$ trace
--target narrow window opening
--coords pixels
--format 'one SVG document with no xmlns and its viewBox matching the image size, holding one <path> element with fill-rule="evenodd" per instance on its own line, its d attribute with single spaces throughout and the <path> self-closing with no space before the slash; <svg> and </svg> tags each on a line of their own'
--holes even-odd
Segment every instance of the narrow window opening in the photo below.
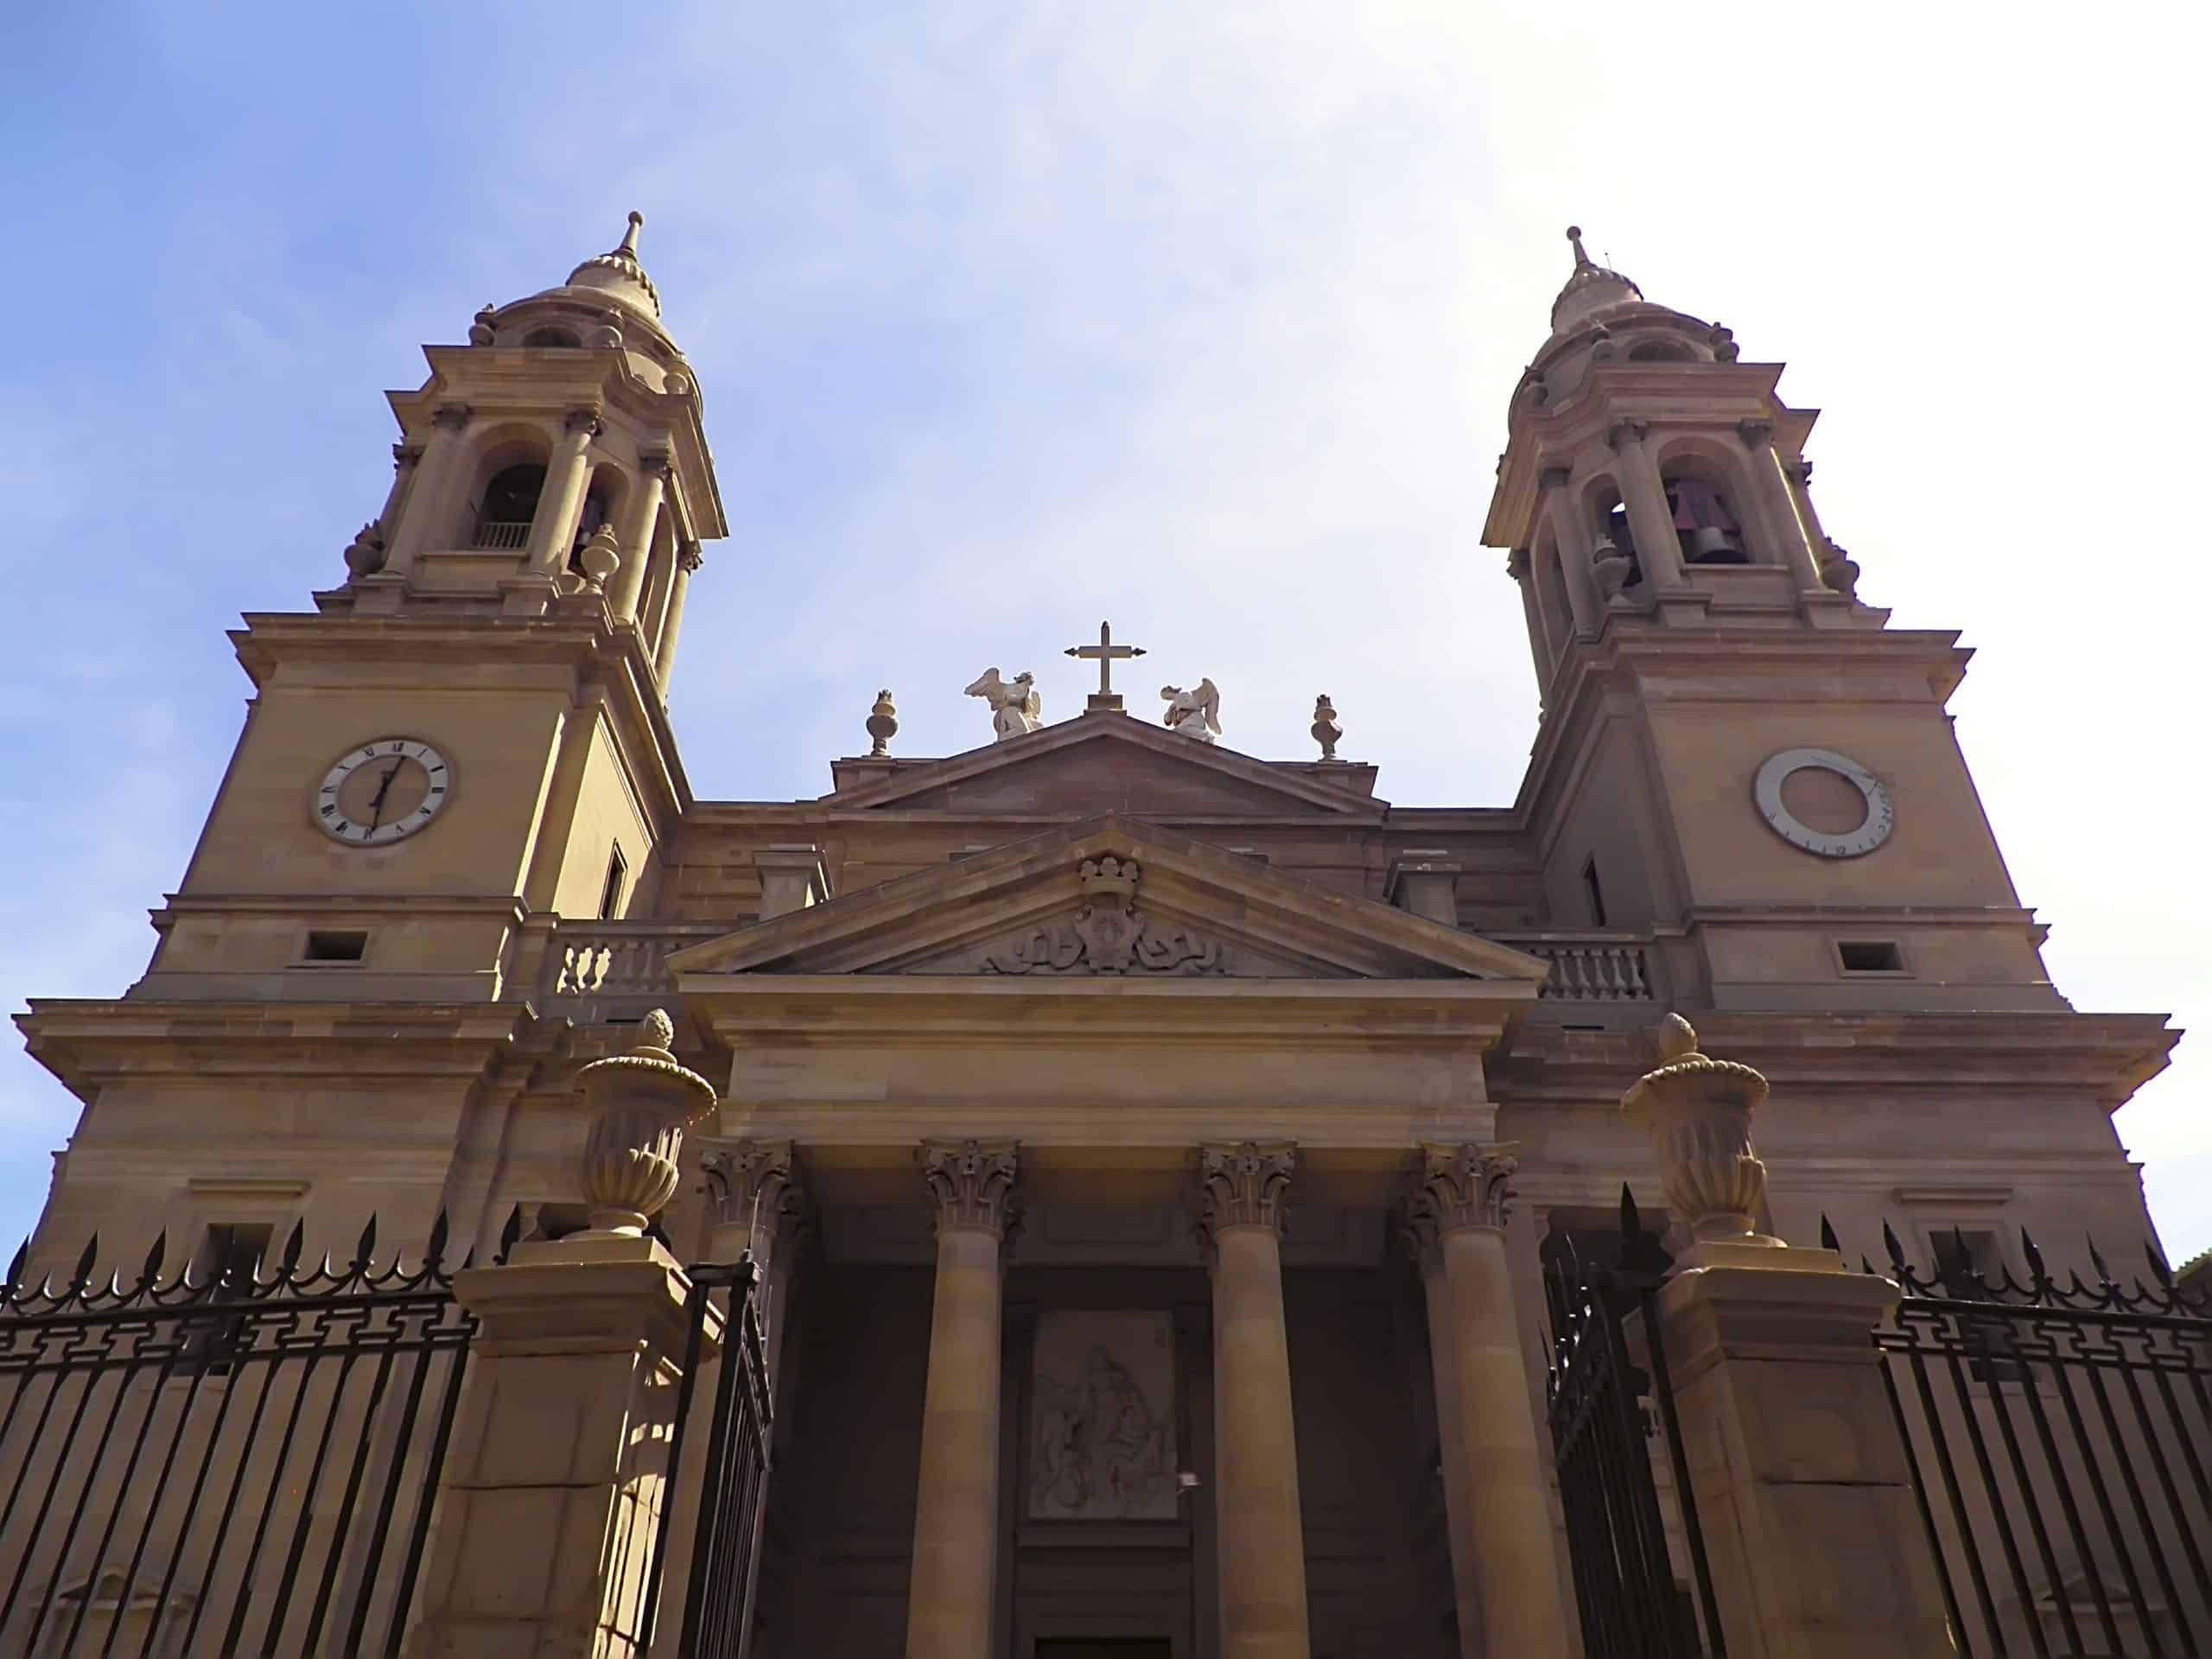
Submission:
<svg viewBox="0 0 2212 1659">
<path fill-rule="evenodd" d="M 1888 941 L 1841 941 L 1837 947 L 1843 970 L 1847 973 L 1903 973 L 1904 967 L 1901 950 L 1896 943 Z"/>
<path fill-rule="evenodd" d="M 625 894 L 626 865 L 618 843 L 612 848 L 598 914 L 601 919 L 613 919 L 618 917 Z"/>
<path fill-rule="evenodd" d="M 357 963 L 363 961 L 368 934 L 364 931 L 334 931 L 315 930 L 308 932 L 302 958 L 305 962 L 331 963 Z"/>
<path fill-rule="evenodd" d="M 1603 929 L 1609 925 L 1608 914 L 1594 855 L 1586 862 L 1581 876 L 1592 926 Z"/>
<path fill-rule="evenodd" d="M 251 1285 L 266 1255 L 274 1234 L 272 1224 L 219 1223 L 209 1224 L 196 1261 L 194 1276 L 206 1286 L 209 1300 L 235 1300 L 244 1295 Z"/>
</svg>

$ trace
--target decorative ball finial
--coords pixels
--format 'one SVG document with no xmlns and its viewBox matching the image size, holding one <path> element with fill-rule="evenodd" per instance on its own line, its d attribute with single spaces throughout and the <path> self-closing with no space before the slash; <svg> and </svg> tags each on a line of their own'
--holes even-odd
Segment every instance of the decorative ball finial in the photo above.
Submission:
<svg viewBox="0 0 2212 1659">
<path fill-rule="evenodd" d="M 671 1049 L 675 1036 L 675 1027 L 671 1016 L 663 1009 L 656 1008 L 647 1013 L 639 1022 L 637 1052 L 657 1052 L 657 1055 L 667 1055 Z"/>
<path fill-rule="evenodd" d="M 1310 733 L 1322 748 L 1322 760 L 1325 762 L 1337 760 L 1336 747 L 1343 734 L 1329 694 L 1320 694 L 1317 696 Z"/>
<path fill-rule="evenodd" d="M 1577 269 L 1589 266 L 1591 263 L 1582 244 L 1582 230 L 1579 225 L 1570 225 L 1566 233 L 1573 248 Z"/>
<path fill-rule="evenodd" d="M 602 524 L 591 536 L 577 554 L 577 560 L 589 589 L 594 592 L 603 592 L 607 580 L 614 575 L 620 563 L 620 550 L 612 524 Z"/>
<path fill-rule="evenodd" d="M 618 251 L 635 255 L 637 249 L 637 238 L 645 220 L 642 213 L 633 210 L 627 214 L 627 228 L 619 246 Z"/>
<path fill-rule="evenodd" d="M 480 346 L 493 344 L 496 336 L 493 325 L 496 312 L 495 304 L 487 302 L 474 315 L 468 331 L 468 338 L 472 345 Z"/>
<path fill-rule="evenodd" d="M 1659 1024 L 1654 1033 L 1656 1046 L 1663 1063 L 1671 1063 L 1697 1052 L 1698 1036 L 1693 1026 L 1679 1013 L 1670 1013 Z"/>
</svg>

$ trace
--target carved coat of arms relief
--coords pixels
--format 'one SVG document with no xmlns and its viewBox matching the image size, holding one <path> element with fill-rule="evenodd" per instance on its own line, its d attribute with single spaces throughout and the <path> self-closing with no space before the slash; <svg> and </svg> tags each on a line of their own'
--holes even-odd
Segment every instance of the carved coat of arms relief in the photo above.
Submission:
<svg viewBox="0 0 2212 1659">
<path fill-rule="evenodd" d="M 1228 948 L 1185 926 L 1147 915 L 1136 904 L 1141 868 L 1135 861 L 1109 856 L 1083 861 L 1077 875 L 1084 903 L 1072 920 L 1039 924 L 1009 944 L 987 951 L 978 962 L 978 972 L 1004 975 L 1170 975 L 1226 974 L 1230 969 Z"/>
</svg>

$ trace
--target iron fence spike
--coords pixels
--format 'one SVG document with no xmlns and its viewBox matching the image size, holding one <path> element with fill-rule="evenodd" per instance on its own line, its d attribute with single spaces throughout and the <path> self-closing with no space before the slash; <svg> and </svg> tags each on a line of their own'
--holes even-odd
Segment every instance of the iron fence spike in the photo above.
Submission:
<svg viewBox="0 0 2212 1659">
<path fill-rule="evenodd" d="M 304 1249 L 304 1217 L 296 1219 L 283 1249 L 280 1260 L 280 1277 L 288 1280 L 295 1275 Z"/>
<path fill-rule="evenodd" d="M 12 1257 L 6 1270 L 4 1293 L 0 1294 L 0 1302 L 12 1300 L 21 1281 L 27 1262 L 29 1240 L 27 1234 Z"/>
<path fill-rule="evenodd" d="M 368 1217 L 357 1244 L 356 1261 L 353 1266 L 365 1274 L 372 1262 L 377 1239 L 377 1215 L 372 1210 Z"/>
<path fill-rule="evenodd" d="M 1884 1243 L 1892 1266 L 1897 1268 L 1901 1278 L 1910 1273 L 1902 1243 L 1890 1223 L 1885 1219 L 1882 1229 Z"/>
<path fill-rule="evenodd" d="M 1842 1253 L 1840 1243 L 1827 1214 L 1824 1211 L 1821 1216 L 1820 1237 L 1821 1247 L 1839 1255 Z"/>
<path fill-rule="evenodd" d="M 2043 1255 L 2026 1228 L 2023 1227 L 2021 1232 L 2023 1251 L 2032 1278 L 2031 1288 L 2039 1298 L 2044 1294 L 2050 1282 Z"/>
<path fill-rule="evenodd" d="M 2154 1277 L 2164 1290 L 2170 1292 L 2174 1288 L 2172 1271 L 2154 1242 L 2147 1237 L 2144 1243 L 2145 1253 Z"/>
<path fill-rule="evenodd" d="M 2116 1288 L 2116 1285 L 2108 1266 L 2094 1242 L 2094 1236 L 2085 1233 L 2085 1240 L 2092 1264 L 2103 1287 L 2108 1290 Z"/>
<path fill-rule="evenodd" d="M 97 1261 L 99 1251 L 99 1235 L 95 1231 L 86 1244 L 76 1266 L 73 1277 L 73 1286 L 80 1292 L 88 1287 L 91 1275 Z"/>
<path fill-rule="evenodd" d="M 518 1201 L 512 1206 L 509 1216 L 503 1226 L 499 1239 L 495 1264 L 505 1265 L 513 1247 L 520 1238 L 523 1228 L 522 1208 Z"/>
<path fill-rule="evenodd" d="M 447 1210 L 442 1206 L 436 1216 L 429 1233 L 423 1265 L 425 1270 L 434 1271 L 441 1266 L 448 1241 L 448 1220 Z"/>
<path fill-rule="evenodd" d="M 138 1288 L 142 1292 L 150 1288 L 156 1281 L 164 1259 L 166 1249 L 166 1229 L 158 1233 L 144 1261 Z"/>
</svg>

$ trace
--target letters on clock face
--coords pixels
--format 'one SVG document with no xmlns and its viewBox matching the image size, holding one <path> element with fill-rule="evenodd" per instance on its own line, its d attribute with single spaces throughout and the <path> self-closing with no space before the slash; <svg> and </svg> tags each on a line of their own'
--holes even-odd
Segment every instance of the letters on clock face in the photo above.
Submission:
<svg viewBox="0 0 2212 1659">
<path fill-rule="evenodd" d="M 1810 747 L 1784 750 L 1769 758 L 1758 770 L 1753 783 L 1754 803 L 1764 819 L 1783 839 L 1808 853 L 1832 858 L 1854 857 L 1871 852 L 1886 842 L 1895 825 L 1894 808 L 1886 788 L 1868 769 L 1840 753 Z M 1796 817 L 1783 802 L 1783 787 L 1791 773 L 1808 769 L 1823 770 L 1837 775 L 1856 788 L 1865 801 L 1865 816 L 1857 829 L 1836 834 L 1815 830 Z"/>
<path fill-rule="evenodd" d="M 319 826 L 334 839 L 349 845 L 382 845 L 399 841 L 429 826 L 453 797 L 453 771 L 448 760 L 430 744 L 410 737 L 381 737 L 352 747 L 329 767 L 312 798 L 310 811 Z"/>
</svg>

